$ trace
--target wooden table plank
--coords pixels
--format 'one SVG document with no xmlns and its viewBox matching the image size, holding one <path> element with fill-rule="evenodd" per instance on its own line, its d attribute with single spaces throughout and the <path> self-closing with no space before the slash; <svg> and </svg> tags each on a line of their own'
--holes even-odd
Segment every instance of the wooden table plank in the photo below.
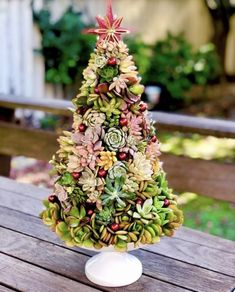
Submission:
<svg viewBox="0 0 235 292">
<path fill-rule="evenodd" d="M 159 245 L 147 246 L 140 250 L 134 252 L 143 262 L 145 274 L 141 289 L 146 290 L 146 283 L 153 281 L 160 282 L 160 287 L 167 287 L 158 291 L 172 291 L 172 286 L 174 290 L 183 288 L 189 290 L 206 292 L 213 291 L 229 291 L 233 289 L 235 285 L 235 274 L 234 270 L 235 262 L 234 243 L 230 241 L 221 239 L 185 228 L 185 233 L 183 227 L 180 231 L 181 235 L 176 234 L 176 237 L 171 239 L 164 238 Z M 20 257 L 23 261 L 27 261 L 27 252 L 20 255 L 21 250 L 27 250 L 24 246 L 31 249 L 31 254 L 40 246 L 39 256 L 33 257 L 33 264 L 41 266 L 47 269 L 53 270 L 48 262 L 51 256 L 51 262 L 59 269 L 64 268 L 58 264 L 60 259 L 59 255 L 63 255 L 64 259 L 61 263 L 65 264 L 68 255 L 71 261 L 74 256 L 83 259 L 82 266 L 85 261 L 92 253 L 84 250 L 65 248 L 58 238 L 43 225 L 37 216 L 42 207 L 41 202 L 42 197 L 47 196 L 50 190 L 34 188 L 20 184 L 16 184 L 12 181 L 0 178 L 0 225 L 5 228 L 0 228 L 0 248 L 0 252 L 7 253 L 11 256 Z M 153 286 L 149 285 L 147 291 L 155 291 L 156 282 Z M 140 289 L 131 285 L 126 292 Z M 58 258 L 56 264 L 54 264 L 54 259 L 55 253 Z M 73 279 L 74 275 L 69 274 L 68 277 Z M 62 270 L 55 270 L 56 273 L 61 273 Z M 9 183 L 10 185 L 10 190 L 6 190 Z M 71 262 L 72 267 L 77 264 Z M 47 266 L 42 266 L 45 261 Z M 45 250 L 47 255 L 44 259 Z M 16 247 L 18 243 L 21 247 Z M 82 280 L 85 275 L 81 275 Z M 169 283 L 174 283 L 175 287 Z M 24 244 L 21 249 L 22 241 Z"/>
<path fill-rule="evenodd" d="M 235 254 L 229 252 L 230 250 L 226 252 L 195 243 L 185 241 L 181 239 L 175 238 L 163 238 L 159 244 L 144 246 L 143 249 L 156 253 L 166 255 L 171 258 L 183 261 L 191 264 L 218 272 L 235 277 Z"/>
<path fill-rule="evenodd" d="M 42 204 L 41 206 L 39 200 L 35 198 L 27 197 L 18 193 L 13 193 L 9 191 L 4 190 L 0 190 L 0 206 L 7 208 L 14 209 L 22 212 L 26 214 L 29 214 L 34 216 L 38 216 L 38 215 L 42 210 Z"/>
<path fill-rule="evenodd" d="M 173 283 L 185 287 L 189 289 L 194 287 L 196 291 L 206 292 L 212 291 L 206 288 L 208 287 L 211 289 L 212 285 L 214 290 L 220 292 L 223 287 L 226 287 L 230 289 L 234 286 L 235 278 L 229 277 L 192 265 L 163 256 L 142 250 L 139 250 L 133 253 L 140 258 L 143 264 L 145 274 L 154 278 L 163 280 L 169 283 Z M 3 237 L 7 242 L 4 244 L 0 244 L 0 251 L 7 252 L 15 256 L 24 256 L 24 251 L 22 254 L 21 250 L 25 250 L 26 256 L 30 255 L 31 259 L 31 252 L 34 252 L 35 248 L 35 243 L 30 247 L 31 241 L 26 235 L 25 244 L 27 250 L 23 245 L 22 248 L 17 246 L 18 242 L 23 242 L 23 239 L 19 236 L 24 237 L 25 235 L 19 235 L 15 234 L 12 241 L 16 241 L 16 247 L 7 234 L 12 233 L 9 231 L 5 231 L 1 228 L 1 233 L 5 235 Z M 61 260 L 69 262 L 68 252 L 69 248 L 64 248 L 62 243 L 60 243 L 60 247 L 53 246 L 53 257 L 52 262 L 55 262 L 56 251 L 59 247 L 58 256 L 58 264 L 56 261 L 55 265 L 56 267 Z M 38 257 L 42 256 L 41 254 L 47 258 L 41 261 L 46 263 L 46 259 L 51 258 L 47 253 L 49 243 L 45 243 L 45 248 L 43 242 L 40 242 L 40 248 L 43 247 L 41 251 L 38 251 L 39 255 L 33 258 L 33 260 L 38 260 Z M 47 233 L 52 233 L 47 230 L 42 228 L 39 235 L 34 234 L 34 236 L 42 240 L 44 239 L 49 241 L 50 243 L 55 244 L 54 240 L 48 240 Z M 71 252 L 81 252 L 84 254 L 91 255 L 92 253 L 85 250 L 78 250 Z M 35 226 L 31 219 L 32 230 L 38 230 L 38 226 Z M 66 249 L 66 254 L 63 260 L 63 249 Z M 22 222 L 18 220 L 19 226 L 22 226 Z M 17 230 L 17 226 L 13 229 Z M 20 237 L 19 240 L 14 239 Z M 73 259 L 71 264 L 73 267 Z M 39 244 L 37 248 L 39 248 Z"/>
<path fill-rule="evenodd" d="M 46 188 L 34 186 L 34 185 L 24 183 L 20 183 L 6 177 L 1 177 L 0 175 L 0 192 L 1 194 L 1 190 L 5 190 L 9 192 L 17 193 L 24 196 L 34 198 L 41 200 L 45 199 L 51 191 L 51 190 Z"/>
<path fill-rule="evenodd" d="M 235 254 L 235 242 L 228 240 L 202 232 L 195 230 L 189 229 L 191 228 L 181 227 L 175 234 L 174 238 L 178 238 L 178 239 L 186 241 L 195 243 L 227 252 Z M 5 190 L 10 191 L 17 193 L 22 196 L 29 197 L 40 200 L 40 201 L 46 198 L 50 194 L 52 190 L 45 188 L 41 188 L 31 185 L 16 182 L 11 180 L 12 179 L 0 177 L 0 196 L 1 194 L 1 190 Z M 39 213 L 41 209 L 40 208 L 36 211 Z M 35 216 L 35 211 L 31 214 Z M 27 213 L 31 211 L 27 209 Z M 16 205 L 16 209 L 20 210 L 19 209 Z M 21 198 L 17 196 L 16 198 Z M 0 203 L 1 205 L 1 198 Z"/>
<path fill-rule="evenodd" d="M 88 292 L 97 291 L 101 291 L 74 281 L 58 275 L 54 273 L 35 266 L 31 264 L 27 263 L 4 254 L 0 254 L 0 278 L 2 282 L 11 287 L 21 291 L 33 292 L 37 291 L 38 292 L 53 291 L 57 292 L 59 291 L 70 292 L 79 291 Z"/>
<path fill-rule="evenodd" d="M 174 238 L 180 239 L 189 242 L 198 243 L 198 244 L 213 248 L 214 249 L 221 250 L 230 253 L 235 254 L 235 242 L 230 240 L 229 240 L 200 231 L 191 229 L 186 227 L 183 227 L 176 231 Z"/>
<path fill-rule="evenodd" d="M 89 256 L 61 247 L 56 246 L 53 244 L 49 243 L 6 229 L 0 228 L 0 232 L 3 238 L 0 242 L 0 253 L 3 252 L 3 253 L 33 264 L 58 274 L 63 275 L 73 280 L 100 288 L 91 282 L 86 278 L 84 270 L 85 263 L 89 258 Z M 105 291 L 147 291 L 160 291 L 158 292 L 167 291 L 186 291 L 181 288 L 171 284 L 160 281 L 156 279 L 144 276 L 136 283 L 128 287 L 116 289 L 110 288 L 101 288 Z"/>
<path fill-rule="evenodd" d="M 234 244 L 235 243 L 231 242 L 231 247 L 228 251 L 224 250 L 219 250 L 215 248 L 205 246 L 200 243 L 196 243 L 188 242 L 179 238 L 171 238 L 164 238 L 159 244 L 143 248 L 147 250 L 151 250 L 160 254 L 165 255 L 174 259 L 181 260 L 185 261 L 185 262 L 218 272 L 233 276 L 235 273 L 233 268 L 235 265 L 235 253 L 231 253 L 230 250 L 234 251 Z M 37 216 L 41 209 L 39 200 L 30 198 L 28 196 L 26 200 L 22 195 L 24 204 L 23 209 L 23 213 L 29 214 L 37 217 Z M 20 194 L 12 194 L 10 191 L 6 200 L 6 207 L 20 211 L 22 202 Z M 15 223 L 17 224 L 9 228 L 17 230 L 19 214 L 12 214 L 9 217 L 7 213 L 3 207 L 0 217 L 1 218 L 2 214 L 5 214 L 5 220 L 7 217 L 9 218 L 3 226 L 9 227 L 9 223 L 12 223 L 13 217 L 16 216 Z M 35 224 L 38 225 L 31 231 L 34 232 L 39 229 L 40 222 Z M 5 206 L 4 201 L 1 201 L 1 191 L 0 193 L 0 205 Z M 25 230 L 24 232 L 27 233 L 28 221 L 26 221 Z M 216 246 L 216 239 L 213 244 Z M 24 225 L 20 224 L 20 228 Z M 192 250 L 197 251 L 192 253 Z M 221 255 L 218 258 L 218 253 Z M 32 220 L 31 218 L 26 220 Z M 12 202 L 14 199 L 15 203 Z M 4 193 L 7 191 L 3 191 Z"/>
<path fill-rule="evenodd" d="M 0 292 L 8 292 L 17 291 L 12 289 L 11 289 L 0 284 Z"/>
</svg>

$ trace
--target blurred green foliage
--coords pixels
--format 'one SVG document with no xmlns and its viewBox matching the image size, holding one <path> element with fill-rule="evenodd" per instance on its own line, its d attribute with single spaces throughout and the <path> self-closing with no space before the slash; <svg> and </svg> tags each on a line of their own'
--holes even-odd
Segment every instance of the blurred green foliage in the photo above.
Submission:
<svg viewBox="0 0 235 292">
<path fill-rule="evenodd" d="M 51 13 L 47 10 L 42 10 L 38 12 L 34 12 L 34 21 L 37 23 L 42 34 L 42 48 L 40 51 L 43 55 L 45 59 L 46 79 L 47 82 L 67 85 L 75 83 L 76 79 L 81 78 L 82 71 L 87 65 L 90 53 L 93 49 L 95 38 L 94 36 L 82 34 L 82 30 L 86 27 L 82 19 L 81 13 L 75 11 L 70 7 L 57 22 L 53 22 L 51 18 Z"/>
<path fill-rule="evenodd" d="M 221 201 L 191 193 L 182 193 L 179 198 L 179 202 L 184 212 L 185 219 L 184 224 L 185 226 L 203 231 L 232 240 L 235 240 L 235 205 L 230 203 Z M 209 136 L 205 137 L 195 134 L 167 133 L 162 133 L 157 136 L 161 142 L 161 150 L 164 152 L 171 153 L 177 155 L 183 155 L 194 158 L 210 159 L 235 163 L 235 139 L 223 139 Z"/>
<path fill-rule="evenodd" d="M 186 197 L 186 203 L 181 205 L 181 207 L 183 210 L 185 218 L 184 225 L 191 228 L 196 229 L 218 236 L 232 240 L 235 240 L 235 206 L 230 203 L 216 200 L 215 199 L 194 195 L 190 200 L 187 193 L 181 195 L 180 200 L 181 202 L 184 197 Z"/>
<path fill-rule="evenodd" d="M 128 45 L 130 54 L 134 55 L 134 61 L 135 61 L 138 68 L 139 73 L 142 78 L 142 82 L 146 84 L 148 83 L 147 76 L 151 66 L 151 61 L 153 53 L 152 48 L 151 46 L 142 41 L 141 37 L 140 36 L 137 36 L 133 37 L 129 37 L 125 39 L 126 44 Z"/>
<path fill-rule="evenodd" d="M 194 51 L 190 43 L 184 38 L 182 34 L 175 35 L 168 33 L 165 39 L 158 41 L 153 45 L 147 45 L 139 38 L 133 38 L 127 39 L 127 43 L 130 49 L 130 51 L 134 56 L 136 63 L 143 78 L 143 82 L 146 84 L 156 84 L 165 88 L 172 98 L 181 99 L 185 99 L 185 93 L 191 89 L 192 85 L 205 85 L 210 82 L 216 80 L 219 76 L 221 72 L 221 68 L 219 58 L 216 52 L 213 44 L 209 43 L 201 47 L 196 51 Z"/>
<path fill-rule="evenodd" d="M 209 82 L 215 80 L 220 75 L 220 63 L 213 44 L 208 44 L 203 46 L 196 51 L 194 51 L 190 43 L 181 35 L 173 35 L 169 32 L 165 39 L 158 41 L 154 45 L 149 45 L 143 42 L 139 36 L 127 38 L 126 41 L 131 53 L 134 57 L 144 84 L 155 84 L 163 88 L 166 93 L 172 99 L 185 99 L 185 94 L 194 84 L 205 85 Z M 75 11 L 70 7 L 61 17 L 57 22 L 52 21 L 50 12 L 47 10 L 42 10 L 34 14 L 34 18 L 42 34 L 42 47 L 41 52 L 45 59 L 46 81 L 52 83 L 57 83 L 65 85 L 73 84 L 80 77 L 83 69 L 87 66 L 90 54 L 95 44 L 95 37 L 81 33 L 86 26 L 82 19 L 82 14 Z"/>
<path fill-rule="evenodd" d="M 159 133 L 158 137 L 161 142 L 161 150 L 164 152 L 168 152 L 177 155 L 184 155 L 188 157 L 195 158 L 199 158 L 208 160 L 212 159 L 220 161 L 235 163 L 235 139 L 219 138 L 214 137 L 210 136 L 206 137 L 203 137 L 198 134 L 169 133 Z"/>
</svg>

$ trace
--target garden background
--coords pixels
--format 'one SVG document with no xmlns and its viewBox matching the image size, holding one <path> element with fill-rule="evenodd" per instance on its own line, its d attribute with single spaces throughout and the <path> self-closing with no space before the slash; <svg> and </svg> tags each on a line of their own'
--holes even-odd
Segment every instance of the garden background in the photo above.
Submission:
<svg viewBox="0 0 235 292">
<path fill-rule="evenodd" d="M 126 39 L 133 54 L 147 89 L 145 98 L 149 105 L 153 109 L 203 116 L 217 117 L 235 120 L 235 0 L 227 0 L 113 0 L 114 9 L 117 14 L 124 16 L 124 26 L 132 29 L 132 36 Z M 91 25 L 95 15 L 104 13 L 105 0 L 46 0 L 0 0 L 0 94 L 9 94 L 32 99 L 46 98 L 71 99 L 80 86 L 82 70 L 86 65 L 95 42 L 95 37 L 82 34 L 84 28 Z M 235 206 L 229 203 L 221 202 L 191 193 L 180 194 L 180 201 L 185 213 L 185 225 L 235 240 Z M 186 155 L 193 158 L 214 159 L 229 162 L 235 162 L 235 141 L 231 139 L 221 139 L 213 137 L 203 137 L 199 135 L 159 133 L 159 138 L 162 143 L 162 152 Z M 13 166 L 11 176 L 17 180 L 45 186 L 52 186 L 52 180 L 47 163 L 17 156 L 12 162 Z M 17 122 L 58 132 L 69 126 L 70 120 L 61 120 L 57 117 L 39 112 L 23 111 L 17 110 Z"/>
</svg>

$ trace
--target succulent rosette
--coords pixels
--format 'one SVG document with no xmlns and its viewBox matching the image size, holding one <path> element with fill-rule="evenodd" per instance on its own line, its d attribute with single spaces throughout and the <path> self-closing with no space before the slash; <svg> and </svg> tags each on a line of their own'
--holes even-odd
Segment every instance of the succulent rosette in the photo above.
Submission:
<svg viewBox="0 0 235 292">
<path fill-rule="evenodd" d="M 108 173 L 109 178 L 113 180 L 115 180 L 116 177 L 125 177 L 127 172 L 127 167 L 125 163 L 119 161 L 115 163 L 114 164 L 109 170 Z"/>
<path fill-rule="evenodd" d="M 126 144 L 126 136 L 125 132 L 121 129 L 116 128 L 112 127 L 107 132 L 104 137 L 104 141 L 109 150 L 113 151 L 117 151 L 118 149 L 123 148 Z"/>
<path fill-rule="evenodd" d="M 175 229 L 181 225 L 183 220 L 182 212 L 177 208 L 177 198 L 169 187 L 159 158 L 160 148 L 155 129 L 150 121 L 146 104 L 141 101 L 141 96 L 144 91 L 144 86 L 140 82 L 137 69 L 126 45 L 122 41 L 120 36 L 125 30 L 119 28 L 121 22 L 113 17 L 100 20 L 102 27 L 89 31 L 100 35 L 95 49 L 91 56 L 88 66 L 83 73 L 84 79 L 79 93 L 73 101 L 74 107 L 72 130 L 64 132 L 58 140 L 60 147 L 56 154 L 51 161 L 58 176 L 55 183 L 53 193 L 44 201 L 45 209 L 40 215 L 44 223 L 56 232 L 59 237 L 69 246 L 79 246 L 92 247 L 98 249 L 111 245 L 120 251 L 126 251 L 130 242 L 136 246 L 140 244 L 150 244 L 158 242 L 163 235 L 172 236 Z M 118 32 L 110 34 L 110 26 Z M 107 23 L 107 33 L 104 27 Z"/>
</svg>

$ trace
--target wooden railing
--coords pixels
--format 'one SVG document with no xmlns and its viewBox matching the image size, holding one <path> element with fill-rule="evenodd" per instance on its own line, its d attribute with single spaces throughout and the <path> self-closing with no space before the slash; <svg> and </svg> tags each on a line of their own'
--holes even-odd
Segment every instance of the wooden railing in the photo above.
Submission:
<svg viewBox="0 0 235 292">
<path fill-rule="evenodd" d="M 38 110 L 64 116 L 71 116 L 71 112 L 67 109 L 72 106 L 71 102 L 58 100 L 48 100 L 46 99 L 33 101 L 22 97 L 4 96 L 0 96 L 0 175 L 8 176 L 9 170 L 10 160 L 12 156 L 22 155 L 48 161 L 58 148 L 57 139 L 58 133 L 28 128 L 14 124 L 13 119 L 14 110 L 18 108 Z M 164 163 L 164 168 L 168 175 L 169 182 L 171 187 L 178 191 L 188 191 L 231 202 L 235 202 L 235 165 L 231 164 L 214 161 L 208 161 L 200 159 L 194 159 L 182 156 L 177 156 L 165 153 L 161 156 Z M 152 117 L 157 123 L 157 127 L 160 132 L 163 131 L 190 133 L 197 133 L 203 135 L 210 135 L 218 137 L 229 138 L 235 139 L 235 122 L 222 120 L 196 117 L 158 112 L 151 112 Z"/>
</svg>

